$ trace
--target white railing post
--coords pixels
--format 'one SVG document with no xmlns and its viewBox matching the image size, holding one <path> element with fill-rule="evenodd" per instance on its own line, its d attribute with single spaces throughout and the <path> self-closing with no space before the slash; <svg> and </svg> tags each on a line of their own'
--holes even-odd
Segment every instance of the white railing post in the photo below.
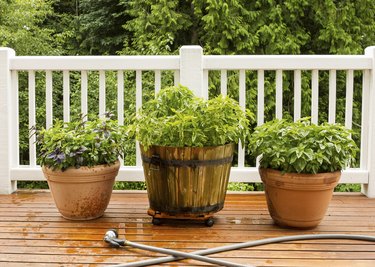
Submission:
<svg viewBox="0 0 375 267">
<path fill-rule="evenodd" d="M 11 122 L 12 124 L 11 118 L 12 114 L 11 83 L 10 58 L 15 56 L 15 51 L 11 49 L 7 48 L 0 48 L 0 120 L 1 124 L 0 129 L 0 194 L 10 194 L 16 190 L 16 182 L 11 181 L 10 173 L 10 169 L 12 164 L 11 160 L 14 158 L 13 155 L 14 152 L 11 146 Z"/>
<path fill-rule="evenodd" d="M 368 148 L 367 146 L 368 151 L 367 168 L 369 172 L 369 179 L 368 184 L 362 185 L 362 193 L 369 197 L 375 197 L 375 46 L 365 48 L 365 55 L 372 57 L 372 64 L 370 74 L 368 77 L 370 79 L 369 84 L 369 127 L 369 133 Z"/>
<path fill-rule="evenodd" d="M 206 99 L 208 98 L 208 91 L 204 90 L 203 81 L 204 81 L 203 76 L 203 51 L 202 47 L 198 46 L 182 46 L 180 49 L 180 84 L 187 87 L 196 93 L 197 96 L 202 97 Z"/>
</svg>

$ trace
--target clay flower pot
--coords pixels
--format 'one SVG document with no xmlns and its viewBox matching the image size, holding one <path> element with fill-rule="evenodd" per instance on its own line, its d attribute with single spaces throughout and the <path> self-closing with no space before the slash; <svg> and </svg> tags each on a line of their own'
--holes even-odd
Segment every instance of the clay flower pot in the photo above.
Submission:
<svg viewBox="0 0 375 267">
<path fill-rule="evenodd" d="M 334 188 L 337 184 L 341 175 L 340 171 L 325 173 L 311 174 L 289 173 L 284 174 L 279 171 L 271 169 L 259 168 L 260 175 L 265 187 L 265 191 L 269 212 L 276 224 L 283 226 L 302 228 L 313 228 L 317 226 L 324 217 L 333 193 Z"/>
<path fill-rule="evenodd" d="M 92 167 L 69 168 L 63 171 L 55 171 L 47 167 L 43 166 L 42 170 L 46 178 L 57 208 L 64 218 L 72 220 L 88 220 L 97 218 L 102 216 L 109 203 L 115 179 L 118 173 L 120 166 L 120 162 L 118 161 L 112 165 L 99 165 Z"/>
</svg>

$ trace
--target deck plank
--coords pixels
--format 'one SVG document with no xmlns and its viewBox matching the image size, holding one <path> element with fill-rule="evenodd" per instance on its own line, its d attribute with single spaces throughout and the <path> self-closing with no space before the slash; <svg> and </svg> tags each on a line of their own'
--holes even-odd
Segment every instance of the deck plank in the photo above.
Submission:
<svg viewBox="0 0 375 267">
<path fill-rule="evenodd" d="M 168 221 L 159 226 L 151 225 L 151 219 L 146 213 L 148 206 L 147 194 L 143 192 L 115 192 L 112 196 L 108 209 L 102 218 L 86 222 L 68 221 L 60 216 L 48 191 L 21 191 L 11 195 L 0 195 L 0 266 L 105 266 L 128 262 L 132 262 L 161 256 L 160 254 L 142 251 L 138 249 L 128 248 L 114 249 L 109 247 L 102 241 L 104 233 L 111 228 L 118 228 L 122 238 L 125 233 L 128 240 L 146 244 L 191 252 L 202 249 L 273 237 L 307 234 L 358 234 L 375 236 L 375 199 L 370 199 L 358 194 L 336 194 L 332 200 L 325 218 L 319 226 L 314 229 L 306 230 L 284 229 L 274 225 L 269 215 L 263 193 L 250 193 L 228 194 L 224 209 L 215 215 L 215 225 L 209 229 L 200 222 Z M 375 243 L 350 240 L 304 240 L 263 246 L 220 253 L 212 256 L 219 259 L 245 264 L 262 266 L 375 266 Z M 161 266 L 210 266 L 207 264 L 190 260 L 164 264 Z"/>
</svg>

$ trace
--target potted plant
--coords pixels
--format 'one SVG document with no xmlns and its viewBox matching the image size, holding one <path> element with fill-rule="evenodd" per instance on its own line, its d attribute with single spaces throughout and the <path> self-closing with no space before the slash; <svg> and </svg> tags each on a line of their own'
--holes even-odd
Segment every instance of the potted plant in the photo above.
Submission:
<svg viewBox="0 0 375 267">
<path fill-rule="evenodd" d="M 274 221 L 281 226 L 288 226 L 300 228 L 312 228 L 318 225 L 324 216 L 332 196 L 333 191 L 339 180 L 342 170 L 352 164 L 358 149 L 351 137 L 351 131 L 340 125 L 326 123 L 319 125 L 311 124 L 308 117 L 295 122 L 291 122 L 287 120 L 273 120 L 255 128 L 254 132 L 250 135 L 248 147 L 253 156 L 260 156 L 259 172 L 264 185 L 269 212 Z"/>
<path fill-rule="evenodd" d="M 193 92 L 186 87 L 180 85 L 162 89 L 155 98 L 145 103 L 137 113 L 129 132 L 135 135 L 140 144 L 144 171 L 150 206 L 148 213 L 153 217 L 153 224 L 159 224 L 161 218 L 203 219 L 210 227 L 213 223 L 212 214 L 223 208 L 235 143 L 241 140 L 243 145 L 248 132 L 248 128 L 250 112 L 245 112 L 235 100 L 221 95 L 209 100 L 196 97 Z"/>
<path fill-rule="evenodd" d="M 35 127 L 32 131 L 36 134 L 36 142 L 39 149 L 38 158 L 38 162 L 42 167 L 43 172 L 48 182 L 48 184 L 57 207 L 62 216 L 68 219 L 75 220 L 85 220 L 94 219 L 102 216 L 108 204 L 110 199 L 115 178 L 117 176 L 120 165 L 118 158 L 123 156 L 125 140 L 125 131 L 116 121 L 111 119 L 111 115 L 108 112 L 105 117 L 86 121 L 82 118 L 68 122 L 63 122 L 57 119 L 50 128 L 37 130 Z"/>
</svg>

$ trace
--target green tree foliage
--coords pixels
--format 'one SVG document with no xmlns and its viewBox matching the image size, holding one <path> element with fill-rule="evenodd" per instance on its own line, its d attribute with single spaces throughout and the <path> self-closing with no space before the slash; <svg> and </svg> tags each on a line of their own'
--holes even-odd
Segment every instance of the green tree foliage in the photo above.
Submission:
<svg viewBox="0 0 375 267">
<path fill-rule="evenodd" d="M 153 54 L 174 53 L 181 45 L 196 44 L 203 46 L 205 53 L 212 54 L 352 54 L 362 54 L 364 47 L 372 45 L 375 39 L 375 2 L 371 0 L 347 1 L 342 0 L 338 1 L 332 0 L 323 1 L 317 0 L 265 0 L 249 1 L 241 0 L 229 1 L 225 0 L 191 1 L 142 0 L 132 1 L 121 0 L 126 7 L 125 12 L 134 18 L 124 25 L 129 31 L 133 32 L 132 40 L 127 43 L 130 47 L 125 47 L 124 51 L 135 50 L 140 53 Z"/>
<path fill-rule="evenodd" d="M 89 0 L 54 0 L 52 3 L 53 13 L 48 16 L 45 24 L 55 29 L 54 37 L 57 41 L 58 45 L 64 48 L 64 54 L 99 55 L 113 54 L 122 49 L 124 40 L 128 33 L 122 26 L 128 20 L 128 16 L 123 11 L 123 7 L 119 4 L 119 0 L 99 0 L 95 1 Z"/>
<path fill-rule="evenodd" d="M 90 0 L 81 0 L 79 3 L 79 38 L 81 42 L 80 47 L 83 53 L 99 55 L 110 54 L 116 54 L 116 52 L 122 49 L 124 41 L 128 33 L 122 26 L 129 18 L 127 14 L 123 12 L 123 6 L 120 5 L 119 0 L 98 0 L 94 1 Z"/>
<path fill-rule="evenodd" d="M 72 55 L 81 54 L 80 49 L 80 42 L 78 38 L 79 20 L 78 22 L 79 14 L 79 1 L 75 0 L 54 0 L 51 3 L 51 7 L 53 10 L 46 19 L 44 23 L 44 27 L 54 28 L 53 38 L 56 40 L 56 44 L 60 49 L 62 54 L 68 55 Z"/>
<path fill-rule="evenodd" d="M 255 1 L 235 0 L 180 1 L 174 0 L 69 0 L 65 1 L 59 0 L 0 0 L 0 34 L 1 45 L 17 47 L 17 54 L 47 54 L 56 53 L 56 47 L 60 48 L 59 52 L 75 54 L 114 54 L 121 49 L 125 53 L 154 54 L 166 54 L 175 53 L 181 45 L 197 44 L 202 46 L 207 54 L 361 54 L 366 46 L 373 45 L 375 38 L 375 2 L 371 0 L 325 0 L 259 0 Z"/>
<path fill-rule="evenodd" d="M 235 54 L 254 53 L 256 47 L 259 42 L 258 36 L 254 35 L 252 32 L 254 22 L 257 18 L 257 10 L 252 9 L 250 1 L 193 1 L 196 16 L 198 17 L 200 21 L 198 29 L 195 30 L 200 34 L 199 43 L 203 44 L 208 53 L 217 54 Z"/>
<path fill-rule="evenodd" d="M 158 54 L 167 54 L 175 52 L 178 48 L 180 44 L 189 44 L 195 41 L 189 28 L 195 23 L 193 23 L 190 5 L 188 1 L 171 1 L 167 0 L 155 1 L 135 1 L 121 0 L 125 8 L 124 13 L 128 14 L 133 18 L 125 23 L 125 28 L 134 34 L 132 38 L 127 40 L 124 50 L 125 53 Z"/>
<path fill-rule="evenodd" d="M 46 17 L 52 14 L 52 11 L 50 1 L 46 0 L 0 0 L 0 46 L 14 48 L 18 55 L 44 55 L 59 54 L 60 50 L 56 49 L 56 44 L 52 35 L 54 31 L 52 28 L 43 27 Z"/>
</svg>

